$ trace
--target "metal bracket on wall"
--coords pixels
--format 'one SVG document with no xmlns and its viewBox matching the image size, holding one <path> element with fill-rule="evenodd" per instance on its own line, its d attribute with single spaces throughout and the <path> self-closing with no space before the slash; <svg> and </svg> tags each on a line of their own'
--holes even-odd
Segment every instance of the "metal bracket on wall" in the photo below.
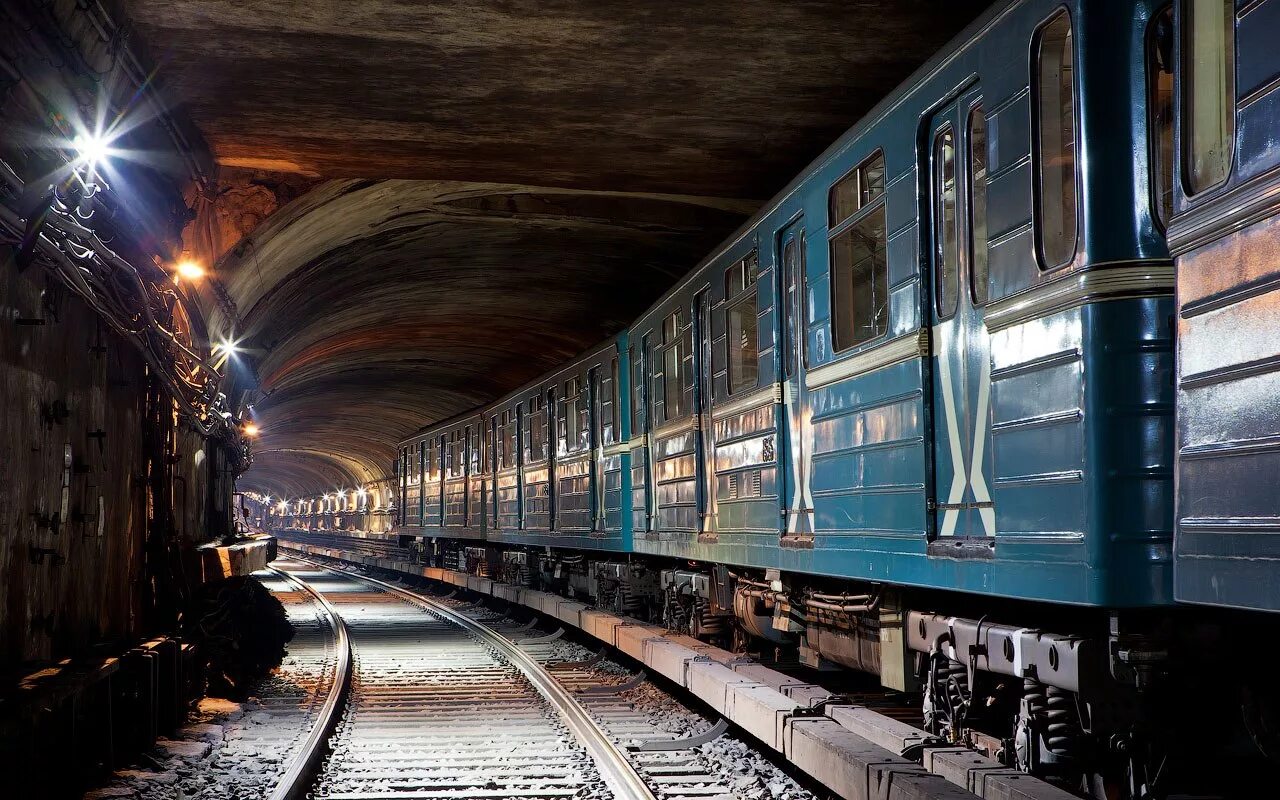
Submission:
<svg viewBox="0 0 1280 800">
<path fill-rule="evenodd" d="M 47 428 L 52 428 L 54 424 L 62 424 L 70 415 L 70 410 L 65 401 L 59 398 L 47 403 L 42 403 L 40 409 L 41 418 Z"/>
<path fill-rule="evenodd" d="M 52 535 L 57 535 L 60 531 L 62 521 L 60 512 L 55 512 L 50 515 L 38 510 L 31 513 L 37 529 L 48 530 Z"/>
<path fill-rule="evenodd" d="M 30 545 L 28 553 L 31 563 L 37 565 L 42 564 L 46 557 L 50 557 L 50 564 L 55 567 L 60 566 L 65 563 L 66 558 L 59 553 L 56 549 L 48 548 L 42 548 L 35 545 Z"/>
</svg>

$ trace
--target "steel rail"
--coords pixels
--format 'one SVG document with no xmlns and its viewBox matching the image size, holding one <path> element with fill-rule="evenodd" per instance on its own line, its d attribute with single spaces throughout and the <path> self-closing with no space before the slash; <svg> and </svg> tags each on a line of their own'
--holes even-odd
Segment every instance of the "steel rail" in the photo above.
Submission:
<svg viewBox="0 0 1280 800">
<path fill-rule="evenodd" d="M 273 791 L 267 796 L 267 800 L 301 800 L 307 797 L 312 787 L 319 766 L 326 752 L 328 740 L 340 720 L 350 690 L 352 655 L 350 639 L 345 622 L 327 598 L 304 581 L 276 567 L 268 567 L 287 583 L 314 597 L 328 618 L 335 637 L 336 664 L 333 683 L 320 709 L 317 721 L 309 733 L 301 750 L 295 755 Z"/>
<path fill-rule="evenodd" d="M 658 800 L 641 775 L 637 772 L 624 752 L 610 740 L 607 734 L 585 709 L 539 662 L 513 642 L 487 626 L 455 611 L 448 606 L 428 597 L 381 580 L 302 558 L 291 552 L 289 557 L 308 564 L 377 586 L 462 628 L 496 649 L 525 675 L 530 682 L 557 712 L 565 723 L 590 754 L 601 776 L 618 800 Z"/>
</svg>

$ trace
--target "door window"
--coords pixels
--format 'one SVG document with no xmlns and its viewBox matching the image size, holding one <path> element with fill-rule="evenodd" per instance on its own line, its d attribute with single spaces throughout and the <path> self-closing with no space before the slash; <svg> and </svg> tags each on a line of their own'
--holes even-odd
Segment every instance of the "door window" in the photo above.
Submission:
<svg viewBox="0 0 1280 800">
<path fill-rule="evenodd" d="M 796 299 L 800 290 L 796 284 L 798 278 L 797 267 L 799 245 L 796 237 L 792 236 L 786 239 L 781 256 L 782 265 L 783 295 L 786 299 L 783 307 L 782 336 L 784 351 L 784 375 L 788 378 L 794 377 L 795 372 L 797 337 L 794 329 L 796 322 Z"/>
<path fill-rule="evenodd" d="M 958 294 L 959 246 L 957 211 L 956 148 L 954 132 L 950 124 L 946 124 L 935 133 L 933 149 L 934 194 L 935 288 L 937 308 L 940 319 L 949 317 L 955 312 Z"/>
<path fill-rule="evenodd" d="M 1186 173 L 1190 195 L 1224 182 L 1229 173 L 1234 144 L 1234 42 L 1235 0 L 1190 0 L 1185 7 L 1183 23 L 1185 63 L 1186 139 Z"/>
<path fill-rule="evenodd" d="M 1042 268 L 1052 268 L 1069 262 L 1075 253 L 1077 237 L 1076 173 L 1077 147 L 1075 132 L 1074 57 L 1071 19 L 1064 10 L 1042 27 L 1037 37 L 1036 85 L 1037 89 L 1038 122 L 1036 139 L 1038 182 L 1036 223 Z"/>
<path fill-rule="evenodd" d="M 664 421 L 671 421 L 688 413 L 689 397 L 691 393 L 691 383 L 687 362 L 690 358 L 689 349 L 689 340 L 691 336 L 686 323 L 687 314 L 682 310 L 677 310 L 666 319 L 664 326 L 664 348 L 661 354 L 660 369 L 663 379 Z"/>
<path fill-rule="evenodd" d="M 979 104 L 971 110 L 968 123 L 969 229 L 970 281 L 973 300 L 977 306 L 987 303 L 989 290 L 987 207 L 987 137 L 985 112 Z"/>
</svg>

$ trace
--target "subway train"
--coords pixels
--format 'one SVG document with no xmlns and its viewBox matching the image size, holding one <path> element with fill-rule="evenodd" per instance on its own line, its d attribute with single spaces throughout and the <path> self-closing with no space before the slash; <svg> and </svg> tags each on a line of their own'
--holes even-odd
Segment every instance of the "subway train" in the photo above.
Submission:
<svg viewBox="0 0 1280 800">
<path fill-rule="evenodd" d="M 886 688 L 921 693 L 930 731 L 1099 797 L 1160 796 L 1187 720 L 1233 719 L 1260 751 L 1276 756 L 1280 716 L 1270 673 L 1280 583 L 1280 111 L 1280 0 L 1018 0 L 998 3 L 879 104 L 622 333 L 497 402 L 420 431 L 402 443 L 394 470 L 396 534 L 442 565 L 550 588 L 769 658 L 869 672 Z"/>
</svg>

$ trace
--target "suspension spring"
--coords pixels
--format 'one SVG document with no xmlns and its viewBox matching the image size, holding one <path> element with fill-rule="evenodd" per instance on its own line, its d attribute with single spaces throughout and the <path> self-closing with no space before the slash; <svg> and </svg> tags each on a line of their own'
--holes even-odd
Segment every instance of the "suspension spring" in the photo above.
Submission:
<svg viewBox="0 0 1280 800">
<path fill-rule="evenodd" d="M 1025 678 L 1023 689 L 1023 695 L 1030 713 L 1042 721 L 1042 735 L 1045 748 L 1054 756 L 1065 759 L 1079 758 L 1083 739 L 1083 735 L 1073 693 L 1058 687 L 1045 685 L 1031 678 Z"/>
<path fill-rule="evenodd" d="M 681 600 L 679 592 L 674 590 L 674 587 L 668 587 L 665 593 L 665 625 L 671 630 L 682 633 L 689 633 L 690 616 Z"/>
<path fill-rule="evenodd" d="M 725 623 L 724 618 L 713 613 L 710 602 L 706 598 L 698 597 L 694 601 L 695 611 L 698 619 L 699 635 L 714 636 L 723 633 L 725 629 Z"/>
<path fill-rule="evenodd" d="M 601 578 L 597 580 L 597 596 L 596 601 L 599 606 L 615 610 L 619 610 L 618 605 L 618 598 L 620 594 L 620 586 L 615 582 Z"/>
<path fill-rule="evenodd" d="M 644 599 L 632 593 L 628 584 L 621 584 L 619 590 L 620 601 L 618 607 L 620 611 L 634 614 L 642 608 Z"/>
<path fill-rule="evenodd" d="M 935 652 L 931 664 L 930 685 L 933 709 L 928 718 L 932 732 L 936 735 L 947 734 L 952 741 L 959 741 L 967 713 L 969 689 L 967 668 L 959 662 L 951 660 L 943 652 Z"/>
</svg>

